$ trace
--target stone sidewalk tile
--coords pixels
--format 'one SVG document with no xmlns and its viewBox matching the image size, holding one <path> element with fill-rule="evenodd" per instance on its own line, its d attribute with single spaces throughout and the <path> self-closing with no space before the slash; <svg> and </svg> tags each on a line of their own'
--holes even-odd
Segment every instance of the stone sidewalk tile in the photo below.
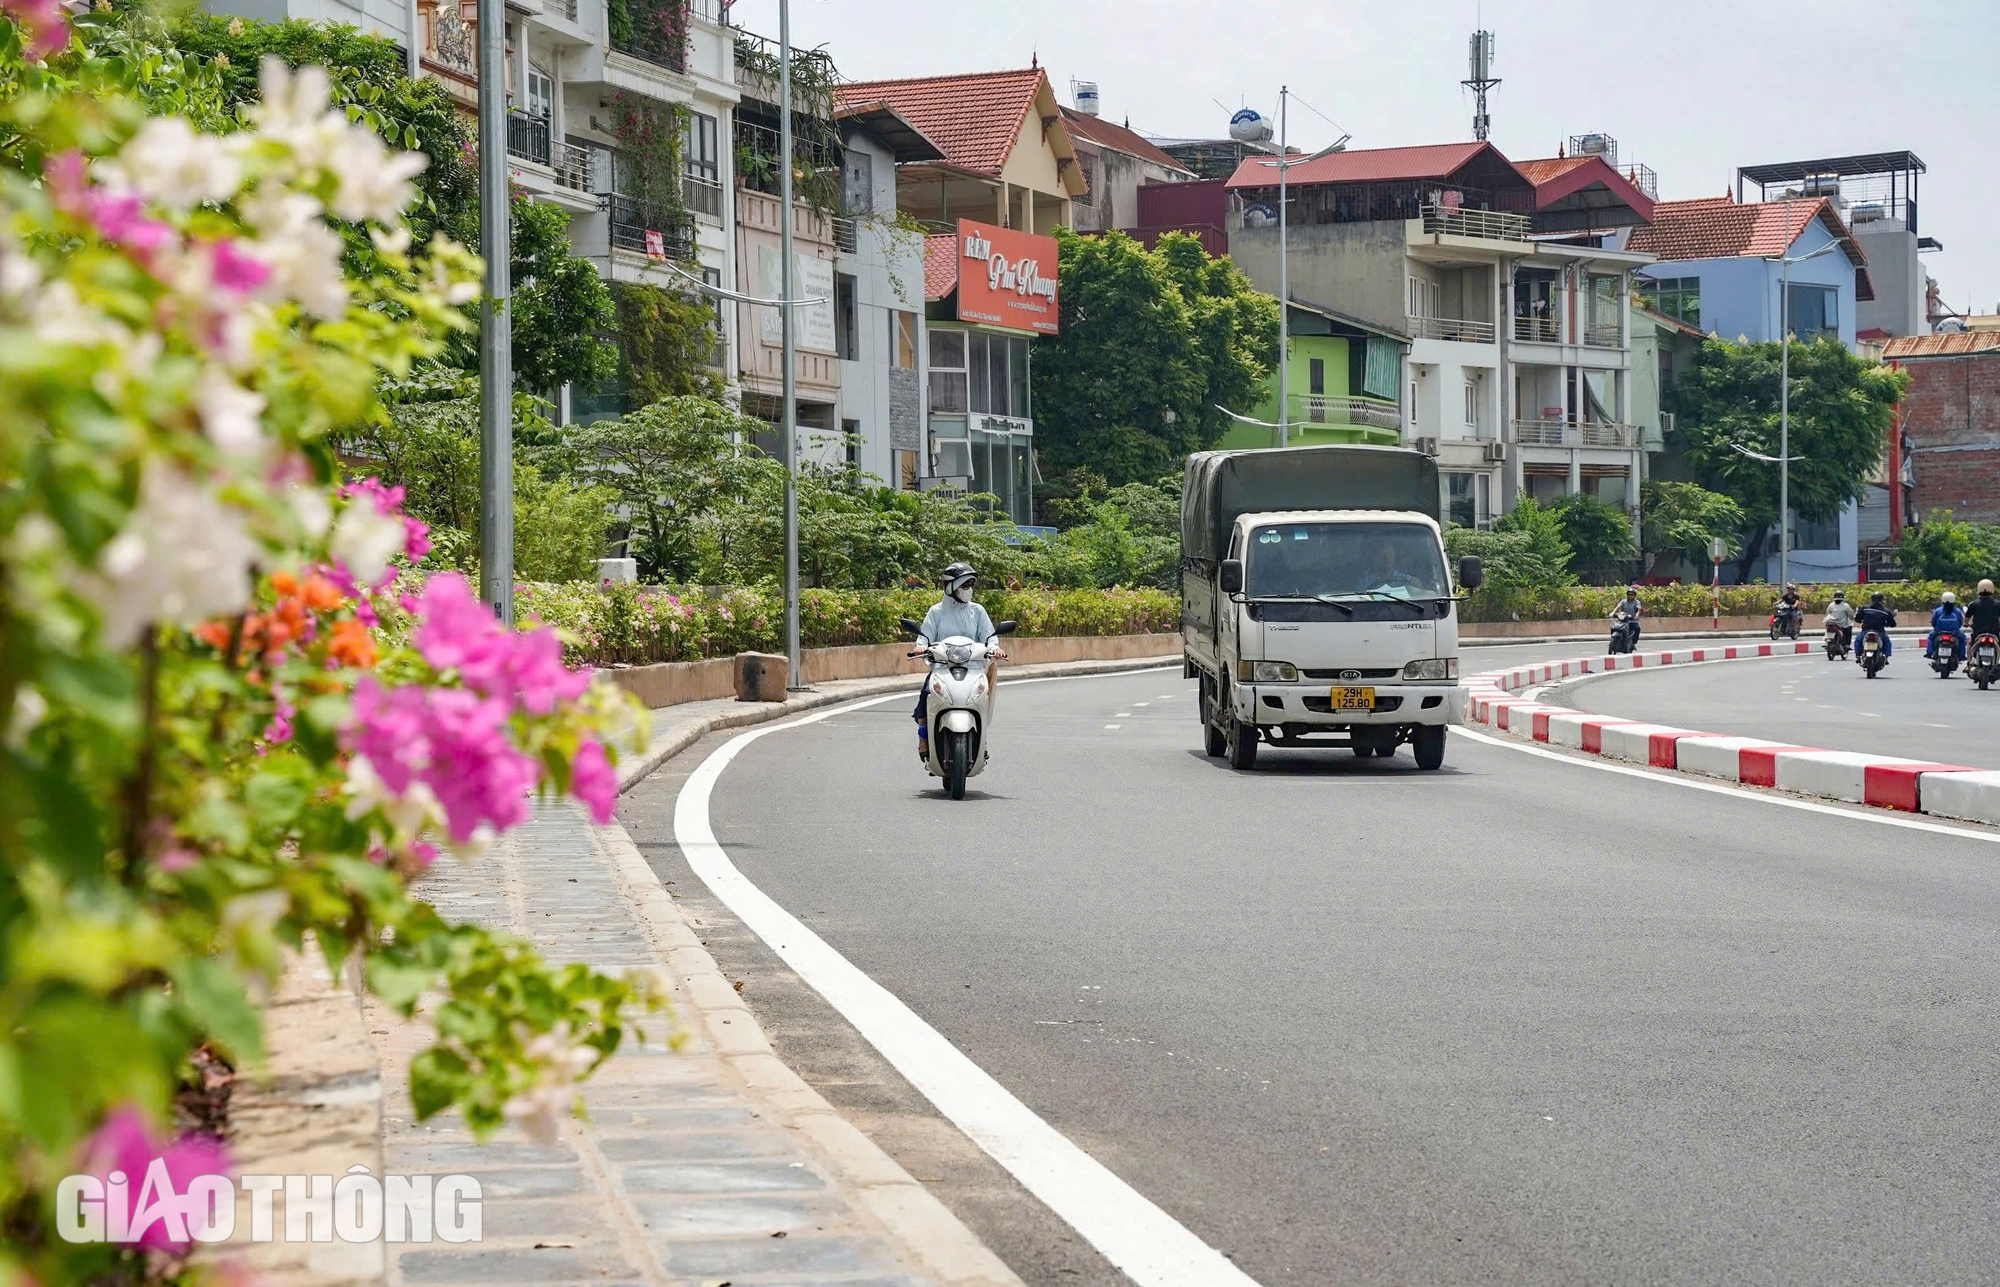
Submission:
<svg viewBox="0 0 2000 1287">
<path fill-rule="evenodd" d="M 381 1060 L 384 1167 L 387 1171 L 473 1175 L 482 1188 L 482 1240 L 473 1244 L 391 1244 L 388 1282 L 399 1287 L 494 1287 L 498 1284 L 625 1283 L 680 1287 L 726 1280 L 739 1286 L 1019 1287 L 1019 1281 L 935 1200 L 774 1056 L 762 1030 L 621 828 L 593 829 L 578 808 L 546 805 L 476 864 L 439 864 L 420 889 L 445 915 L 521 935 L 557 964 L 580 960 L 612 974 L 631 967 L 664 971 L 675 1015 L 644 1017 L 645 1042 L 631 1042 L 584 1085 L 588 1123 L 567 1123 L 556 1146 L 543 1147 L 508 1129 L 481 1146 L 455 1113 L 416 1123 L 408 1095 L 408 1061 L 430 1044 L 428 1029 L 369 1002 L 364 1022 Z"/>
</svg>

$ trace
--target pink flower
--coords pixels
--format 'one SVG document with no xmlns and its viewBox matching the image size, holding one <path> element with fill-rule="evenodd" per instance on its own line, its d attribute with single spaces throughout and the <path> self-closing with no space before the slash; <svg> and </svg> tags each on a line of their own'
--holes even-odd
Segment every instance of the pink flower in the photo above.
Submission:
<svg viewBox="0 0 2000 1287">
<path fill-rule="evenodd" d="M 455 843 L 470 842 L 483 827 L 497 833 L 525 821 L 530 811 L 527 797 L 539 778 L 538 764 L 515 748 L 508 736 L 508 703 L 463 689 L 435 689 L 413 684 L 386 691 L 371 675 L 356 685 L 353 702 L 354 720 L 342 737 L 348 749 L 366 758 L 385 787 L 402 796 L 417 782 L 429 788 L 446 815 L 447 831 Z"/>
<path fill-rule="evenodd" d="M 607 825 L 614 816 L 617 793 L 617 774 L 609 762 L 602 745 L 594 740 L 587 740 L 581 745 L 572 761 L 572 794 L 587 807 L 597 825 Z"/>
<path fill-rule="evenodd" d="M 81 1143 L 78 1169 L 108 1183 L 115 1172 L 124 1178 L 126 1201 L 122 1219 L 112 1218 L 128 1227 L 136 1218 L 145 1220 L 144 1228 L 130 1228 L 131 1240 L 148 1249 L 184 1251 L 190 1242 L 178 1202 L 160 1210 L 147 1192 L 147 1176 L 156 1161 L 161 1162 L 175 1193 L 183 1196 L 191 1182 L 205 1175 L 228 1177 L 231 1169 L 224 1145 L 209 1137 L 190 1133 L 174 1140 L 153 1136 L 144 1113 L 131 1104 L 113 1111 L 93 1134 Z"/>
<path fill-rule="evenodd" d="M 272 744 L 282 743 L 290 740 L 295 730 L 291 721 L 296 712 L 296 705 L 280 696 L 274 704 L 274 714 L 263 731 L 263 740 Z"/>
<path fill-rule="evenodd" d="M 211 279 L 216 287 L 239 296 L 248 295 L 262 288 L 271 278 L 271 268 L 262 261 L 239 250 L 236 241 L 225 239 L 213 243 L 211 263 Z"/>
<path fill-rule="evenodd" d="M 475 596 L 462 575 L 445 574 L 432 578 L 413 610 L 422 619 L 412 638 L 421 655 L 437 670 L 456 670 L 467 687 L 491 697 L 514 699 L 530 714 L 549 715 L 560 703 L 575 700 L 589 687 L 590 673 L 587 669 L 572 671 L 563 664 L 560 642 L 554 631 L 544 628 L 522 633 L 509 632 Z"/>
<path fill-rule="evenodd" d="M 39 60 L 65 47 L 71 38 L 67 15 L 60 0 L 0 0 L 0 12 L 6 13 L 22 30 L 27 57 L 31 60 Z"/>
<path fill-rule="evenodd" d="M 142 257 L 149 256 L 176 237 L 170 225 L 144 216 L 144 200 L 136 193 L 109 194 L 100 191 L 91 194 L 86 213 L 103 239 L 123 245 Z"/>
</svg>

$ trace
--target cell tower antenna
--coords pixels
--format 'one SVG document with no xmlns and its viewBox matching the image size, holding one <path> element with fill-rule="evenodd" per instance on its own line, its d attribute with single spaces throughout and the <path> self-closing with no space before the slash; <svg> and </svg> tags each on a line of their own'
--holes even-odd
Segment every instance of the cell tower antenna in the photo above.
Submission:
<svg viewBox="0 0 2000 1287">
<path fill-rule="evenodd" d="M 1476 140 L 1487 141 L 1490 128 L 1487 100 L 1488 91 L 1502 82 L 1492 75 L 1494 56 L 1495 37 L 1492 31 L 1482 29 L 1474 32 L 1469 41 L 1469 77 L 1461 82 L 1462 86 L 1473 91 L 1476 97 L 1473 131 Z"/>
</svg>

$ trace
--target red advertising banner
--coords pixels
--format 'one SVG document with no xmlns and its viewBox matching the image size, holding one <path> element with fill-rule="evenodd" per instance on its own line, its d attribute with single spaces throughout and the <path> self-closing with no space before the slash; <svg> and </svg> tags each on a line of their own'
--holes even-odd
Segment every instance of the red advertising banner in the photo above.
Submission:
<svg viewBox="0 0 2000 1287">
<path fill-rule="evenodd" d="M 1059 329 L 1057 283 L 1058 251 L 1056 239 L 962 219 L 958 223 L 958 319 L 1024 331 L 1054 335 Z"/>
</svg>

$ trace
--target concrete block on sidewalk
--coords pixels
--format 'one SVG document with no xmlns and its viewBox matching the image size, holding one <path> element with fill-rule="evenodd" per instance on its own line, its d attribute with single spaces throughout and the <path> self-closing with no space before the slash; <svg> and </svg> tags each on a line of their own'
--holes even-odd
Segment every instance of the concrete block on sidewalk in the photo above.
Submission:
<svg viewBox="0 0 2000 1287">
<path fill-rule="evenodd" d="M 2000 771 L 1988 771 L 1921 774 L 1919 781 L 1919 796 L 1922 813 L 2000 824 Z"/>
<path fill-rule="evenodd" d="M 789 678 L 789 664 L 785 656 L 756 652 L 738 653 L 734 659 L 735 696 L 739 702 L 781 702 L 785 700 Z"/>
<path fill-rule="evenodd" d="M 1677 766 L 1680 770 L 1733 781 L 1742 781 L 1742 752 L 1747 749 L 1754 751 L 1765 748 L 1790 748 L 1788 744 L 1758 738 L 1718 735 L 1682 737 L 1676 745 Z"/>
</svg>

